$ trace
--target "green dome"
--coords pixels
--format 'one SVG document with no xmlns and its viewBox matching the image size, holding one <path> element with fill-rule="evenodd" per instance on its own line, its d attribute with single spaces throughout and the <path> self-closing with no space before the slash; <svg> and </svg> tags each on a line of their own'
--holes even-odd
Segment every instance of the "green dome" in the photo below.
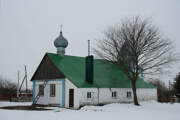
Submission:
<svg viewBox="0 0 180 120">
<path fill-rule="evenodd" d="M 62 32 L 61 30 L 59 37 L 56 38 L 54 42 L 54 46 L 57 47 L 62 47 L 66 48 L 68 46 L 68 42 L 66 38 L 63 37 Z"/>
</svg>

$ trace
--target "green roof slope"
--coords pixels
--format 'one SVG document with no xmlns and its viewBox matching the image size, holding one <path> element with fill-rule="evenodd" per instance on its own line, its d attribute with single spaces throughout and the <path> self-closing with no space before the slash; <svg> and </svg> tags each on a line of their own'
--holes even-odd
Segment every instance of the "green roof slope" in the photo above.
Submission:
<svg viewBox="0 0 180 120">
<path fill-rule="evenodd" d="M 122 70 L 118 69 L 117 67 L 110 63 L 104 62 L 103 60 L 95 59 L 94 62 L 94 79 L 93 84 L 90 84 L 85 81 L 85 59 L 84 57 L 70 56 L 59 56 L 56 54 L 51 53 L 47 53 L 47 54 L 49 57 L 63 74 L 74 84 L 78 87 L 81 88 L 88 88 L 92 87 L 103 88 L 131 88 L 131 83 L 130 81 Z M 138 79 L 136 83 L 137 88 L 155 88 L 154 86 L 147 83 L 142 79 Z"/>
</svg>

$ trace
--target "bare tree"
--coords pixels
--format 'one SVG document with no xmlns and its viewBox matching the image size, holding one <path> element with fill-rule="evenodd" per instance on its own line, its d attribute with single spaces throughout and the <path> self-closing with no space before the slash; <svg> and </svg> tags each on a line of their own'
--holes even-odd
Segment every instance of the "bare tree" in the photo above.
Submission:
<svg viewBox="0 0 180 120">
<path fill-rule="evenodd" d="M 148 74 L 159 73 L 162 69 L 164 67 L 170 63 L 176 60 L 176 55 L 173 50 L 172 43 L 167 39 L 162 36 L 158 28 L 156 28 L 148 19 L 144 20 L 139 17 L 133 17 L 135 18 L 122 20 L 122 22 L 113 26 L 108 27 L 108 29 L 102 34 L 104 35 L 102 39 L 100 39 L 97 45 L 97 48 L 94 49 L 95 54 L 101 58 L 118 66 L 122 69 L 123 69 L 127 76 L 131 81 L 133 93 L 134 103 L 135 105 L 139 105 L 136 92 L 136 82 L 138 79 L 140 74 Z"/>
</svg>

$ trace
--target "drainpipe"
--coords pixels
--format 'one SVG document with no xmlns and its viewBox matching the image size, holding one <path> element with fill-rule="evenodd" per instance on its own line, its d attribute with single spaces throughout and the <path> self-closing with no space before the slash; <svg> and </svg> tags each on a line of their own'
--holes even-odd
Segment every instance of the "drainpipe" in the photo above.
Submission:
<svg viewBox="0 0 180 120">
<path fill-rule="evenodd" d="M 97 88 L 98 90 L 98 106 L 99 104 L 99 88 Z"/>
</svg>

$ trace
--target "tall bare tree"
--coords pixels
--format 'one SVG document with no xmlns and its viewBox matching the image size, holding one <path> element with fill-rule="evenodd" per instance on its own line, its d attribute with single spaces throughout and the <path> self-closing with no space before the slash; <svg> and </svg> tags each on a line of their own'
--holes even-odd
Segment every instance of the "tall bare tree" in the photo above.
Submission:
<svg viewBox="0 0 180 120">
<path fill-rule="evenodd" d="M 139 17 L 134 17 L 130 19 L 125 19 L 121 21 L 121 23 L 116 24 L 112 26 L 108 27 L 108 29 L 103 32 L 103 38 L 99 40 L 98 45 L 97 43 L 97 48 L 94 49 L 95 54 L 101 58 L 114 64 L 118 66 L 122 69 L 123 69 L 126 74 L 131 81 L 133 93 L 134 103 L 135 105 L 139 105 L 136 92 L 136 82 L 138 79 L 140 74 L 148 74 L 159 73 L 165 66 L 170 64 L 172 62 L 177 60 L 176 54 L 175 54 L 173 50 L 172 43 L 167 39 L 162 36 L 158 28 L 153 25 L 152 24 L 148 19 L 142 19 Z"/>
</svg>

